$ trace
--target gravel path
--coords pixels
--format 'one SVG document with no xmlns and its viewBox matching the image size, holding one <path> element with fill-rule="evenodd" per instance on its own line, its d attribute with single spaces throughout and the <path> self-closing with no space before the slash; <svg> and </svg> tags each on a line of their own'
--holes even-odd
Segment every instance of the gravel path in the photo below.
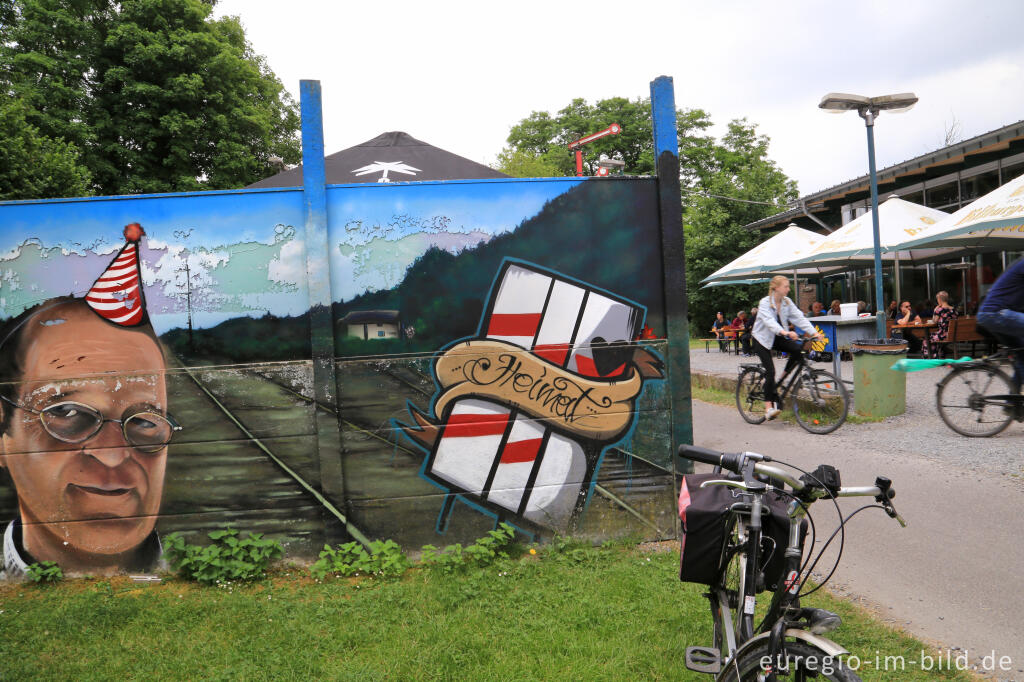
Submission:
<svg viewBox="0 0 1024 682">
<path fill-rule="evenodd" d="M 944 367 L 907 374 L 907 410 L 905 414 L 888 418 L 881 422 L 866 424 L 845 424 L 837 431 L 827 436 L 829 446 L 862 448 L 892 453 L 894 457 L 904 454 L 913 454 L 968 471 L 996 475 L 1021 484 L 1024 491 L 1024 424 L 1013 423 L 1002 433 L 992 438 L 968 438 L 955 433 L 942 422 L 935 408 L 935 385 L 949 372 Z M 690 350 L 691 371 L 735 378 L 740 363 L 757 363 L 757 357 L 747 358 L 714 350 L 707 354 L 702 347 Z M 842 362 L 842 376 L 849 381 L 853 376 L 853 362 Z M 785 361 L 780 359 L 776 361 L 777 374 L 781 374 Z M 832 371 L 830 362 L 814 365 Z"/>
<path fill-rule="evenodd" d="M 998 437 L 983 439 L 965 438 L 947 428 L 935 411 L 935 385 L 948 370 L 942 368 L 907 374 L 907 413 L 878 423 L 846 425 L 824 437 L 806 433 L 797 424 L 777 421 L 754 426 L 745 423 L 734 408 L 694 402 L 694 435 L 697 445 L 725 451 L 753 450 L 809 468 L 823 462 L 839 467 L 845 485 L 869 484 L 878 474 L 890 476 L 897 491 L 896 506 L 910 524 L 904 530 L 883 514 L 868 511 L 851 522 L 839 571 L 828 584 L 833 591 L 868 606 L 885 620 L 934 644 L 927 654 L 967 652 L 977 672 L 997 681 L 1024 681 L 1024 591 L 1020 590 L 1024 551 L 1017 522 L 1024 499 L 1024 425 L 1014 423 Z M 691 370 L 735 378 L 739 363 L 755 360 L 714 352 L 704 353 L 702 347 L 691 353 Z M 994 651 L 1013 660 L 1011 668 L 984 671 L 984 656 Z M 847 513 L 861 504 L 856 497 L 840 502 Z M 843 363 L 843 377 L 852 378 L 852 362 Z M 814 514 L 829 526 L 826 508 Z M 871 679 L 871 670 L 861 670 L 864 679 Z"/>
</svg>

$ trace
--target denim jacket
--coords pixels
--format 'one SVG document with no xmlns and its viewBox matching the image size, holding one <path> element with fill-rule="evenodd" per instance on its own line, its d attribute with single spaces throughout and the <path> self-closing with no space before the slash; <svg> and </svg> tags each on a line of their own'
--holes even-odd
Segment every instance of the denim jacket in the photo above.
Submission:
<svg viewBox="0 0 1024 682">
<path fill-rule="evenodd" d="M 765 348 L 771 349 L 776 336 L 789 331 L 789 324 L 793 325 L 798 329 L 808 334 L 816 333 L 813 326 L 789 297 L 784 297 L 779 310 L 779 319 L 776 318 L 776 312 L 771 303 L 771 296 L 765 296 L 759 303 L 757 315 L 752 333 L 753 337 Z"/>
</svg>

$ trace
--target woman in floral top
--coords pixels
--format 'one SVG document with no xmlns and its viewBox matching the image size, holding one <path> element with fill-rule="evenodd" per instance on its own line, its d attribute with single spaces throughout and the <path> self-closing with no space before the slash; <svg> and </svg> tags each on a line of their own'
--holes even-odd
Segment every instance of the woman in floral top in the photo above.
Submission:
<svg viewBox="0 0 1024 682">
<path fill-rule="evenodd" d="M 949 330 L 950 322 L 957 317 L 957 312 L 949 303 L 949 294 L 945 291 L 941 291 L 936 294 L 936 299 L 938 304 L 933 311 L 933 320 L 937 325 L 935 331 L 931 334 L 932 350 L 931 356 L 936 357 L 937 355 L 935 343 L 945 341 L 948 336 Z"/>
</svg>

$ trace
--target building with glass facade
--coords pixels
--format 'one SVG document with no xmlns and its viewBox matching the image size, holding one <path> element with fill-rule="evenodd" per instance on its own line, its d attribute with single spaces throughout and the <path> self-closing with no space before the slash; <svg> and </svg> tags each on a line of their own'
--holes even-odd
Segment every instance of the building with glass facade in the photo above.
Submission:
<svg viewBox="0 0 1024 682">
<path fill-rule="evenodd" d="M 895 194 L 902 199 L 952 213 L 1024 172 L 1024 120 L 1007 126 L 877 171 L 879 202 Z M 922 310 L 934 301 L 935 291 L 946 290 L 959 310 L 973 313 L 988 287 L 1010 262 L 1021 256 L 1022 252 L 993 251 L 975 256 L 915 266 L 900 266 L 900 289 L 903 297 Z M 791 223 L 822 233 L 830 232 L 868 211 L 870 207 L 869 175 L 865 176 L 801 197 L 794 208 L 750 224 L 747 229 L 775 232 Z M 843 301 L 870 300 L 873 296 L 872 270 L 861 270 L 823 278 L 808 292 L 801 291 L 801 304 L 807 296 L 827 302 L 835 297 Z M 887 300 L 894 295 L 894 266 L 885 267 L 884 292 Z"/>
</svg>

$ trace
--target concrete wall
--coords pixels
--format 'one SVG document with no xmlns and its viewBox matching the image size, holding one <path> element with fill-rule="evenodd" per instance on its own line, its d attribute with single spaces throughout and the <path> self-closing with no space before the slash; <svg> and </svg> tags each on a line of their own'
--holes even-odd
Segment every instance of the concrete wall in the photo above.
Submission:
<svg viewBox="0 0 1024 682">
<path fill-rule="evenodd" d="M 669 408 L 672 388 L 663 365 L 666 329 L 657 187 L 654 179 L 566 179 L 328 186 L 327 255 L 312 259 L 305 246 L 301 190 L 267 190 L 53 201 L 0 203 L 0 381 L 2 432 L 0 510 L 6 532 L 4 556 L 8 573 L 17 574 L 23 561 L 54 559 L 71 571 L 148 570 L 160 561 L 159 536 L 178 530 L 195 534 L 229 525 L 278 537 L 291 557 L 314 557 L 325 542 L 391 537 L 407 547 L 471 541 L 504 520 L 535 540 L 566 532 L 597 539 L 628 534 L 651 538 L 675 536 L 674 481 Z M 149 324 L 124 328 L 95 315 L 83 299 L 121 254 L 123 225 L 140 223 L 139 272 Z M 364 340 L 331 332 L 349 311 L 399 309 L 409 334 Z M 313 267 L 330 278 L 330 324 L 319 327 L 308 285 Z M 310 340 L 334 347 L 332 386 L 318 386 Z M 180 427 L 167 446 L 138 447 L 128 437 L 142 438 L 161 418 Z M 130 421 L 133 432 L 106 420 L 89 436 L 80 421 L 95 417 Z"/>
</svg>

